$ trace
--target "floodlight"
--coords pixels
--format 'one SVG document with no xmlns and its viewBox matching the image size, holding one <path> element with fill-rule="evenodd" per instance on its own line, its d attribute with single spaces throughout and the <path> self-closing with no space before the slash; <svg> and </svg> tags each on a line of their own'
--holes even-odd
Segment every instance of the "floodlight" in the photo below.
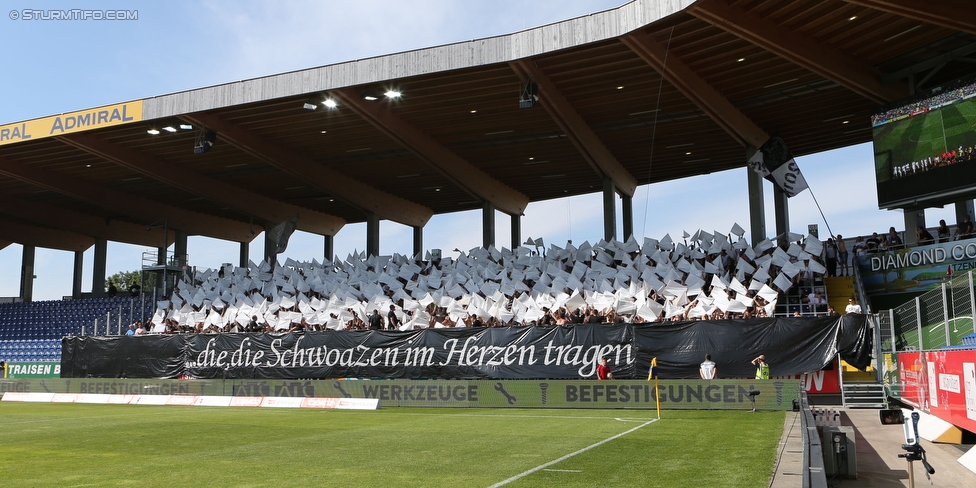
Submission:
<svg viewBox="0 0 976 488">
<path fill-rule="evenodd" d="M 163 127 L 163 130 L 172 133 L 176 132 L 178 130 L 174 127 L 170 126 L 165 126 L 167 127 Z"/>
<path fill-rule="evenodd" d="M 160 134 L 160 131 L 157 129 L 151 129 L 147 130 L 147 133 L 151 135 L 156 135 Z"/>
<path fill-rule="evenodd" d="M 337 102 L 334 100 L 330 98 L 321 103 L 328 108 L 332 109 L 337 107 Z"/>
<path fill-rule="evenodd" d="M 398 98 L 401 96 L 401 92 L 391 89 L 384 93 L 384 95 L 388 98 Z"/>
</svg>

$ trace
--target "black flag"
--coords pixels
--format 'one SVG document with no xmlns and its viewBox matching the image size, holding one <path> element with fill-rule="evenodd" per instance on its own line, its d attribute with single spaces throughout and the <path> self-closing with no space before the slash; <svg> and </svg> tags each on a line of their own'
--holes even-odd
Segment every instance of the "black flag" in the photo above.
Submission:
<svg viewBox="0 0 976 488">
<path fill-rule="evenodd" d="M 269 232 L 269 236 L 275 244 L 275 254 L 279 254 L 285 251 L 290 237 L 296 228 L 298 219 L 298 215 L 287 219 L 274 227 Z"/>
<path fill-rule="evenodd" d="M 791 198 L 809 187 L 781 136 L 774 135 L 760 147 L 758 151 L 749 160 L 749 164 L 752 169 L 774 184 Z"/>
</svg>

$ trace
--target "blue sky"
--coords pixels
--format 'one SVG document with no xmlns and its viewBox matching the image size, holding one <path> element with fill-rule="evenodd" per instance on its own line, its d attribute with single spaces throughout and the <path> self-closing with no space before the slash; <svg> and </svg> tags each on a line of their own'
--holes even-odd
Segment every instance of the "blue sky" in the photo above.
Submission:
<svg viewBox="0 0 976 488">
<path fill-rule="evenodd" d="M 8 123 L 107 104 L 368 57 L 515 32 L 619 6 L 624 0 L 538 0 L 528 3 L 514 0 L 338 1 L 226 1 L 108 2 L 20 0 L 4 4 L 9 9 L 137 9 L 138 20 L 118 21 L 13 20 L 0 16 L 0 56 L 5 74 L 0 79 L 0 123 Z M 676 181 L 639 187 L 634 198 L 634 230 L 638 237 L 680 236 L 683 230 L 727 231 L 736 222 L 749 230 L 745 168 Z M 867 144 L 796 159 L 821 204 L 832 232 L 849 236 L 904 227 L 902 213 L 878 210 L 871 147 Z M 594 242 L 602 238 L 602 196 L 595 194 L 530 204 L 522 220 L 522 237 L 543 237 L 547 243 Z M 434 216 L 424 230 L 425 248 L 466 250 L 481 244 L 481 214 L 477 211 Z M 73 256 L 66 251 L 36 250 L 34 300 L 57 299 L 70 293 Z M 212 268 L 238 259 L 238 244 L 192 236 L 187 245 L 191 265 Z M 18 296 L 22 247 L 15 244 L 0 251 L 0 297 Z M 808 224 L 819 223 L 822 237 L 827 230 L 808 190 L 790 200 L 790 221 L 793 232 L 805 233 Z M 107 274 L 138 269 L 146 247 L 109 243 Z M 412 252 L 412 230 L 386 220 L 381 223 L 381 254 Z M 322 259 L 323 237 L 296 232 L 281 259 Z M 365 247 L 365 224 L 349 224 L 335 237 L 335 252 L 341 258 Z M 500 247 L 510 241 L 508 216 L 496 216 L 496 242 Z M 930 224 L 941 218 L 955 222 L 952 208 L 928 210 L 926 217 Z M 84 291 L 91 291 L 92 249 L 85 253 Z M 770 184 L 766 183 L 768 230 L 774 232 Z M 250 247 L 251 258 L 263 256 L 263 238 L 259 235 Z"/>
</svg>

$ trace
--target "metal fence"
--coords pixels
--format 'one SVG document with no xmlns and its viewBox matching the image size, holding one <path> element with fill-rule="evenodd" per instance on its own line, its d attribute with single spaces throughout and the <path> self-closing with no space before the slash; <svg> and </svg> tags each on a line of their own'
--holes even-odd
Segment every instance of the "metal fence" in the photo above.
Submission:
<svg viewBox="0 0 976 488">
<path fill-rule="evenodd" d="M 155 304 L 154 295 L 143 295 L 121 300 L 118 304 L 106 310 L 104 314 L 96 317 L 89 323 L 82 325 L 80 335 L 122 335 L 128 330 L 128 326 L 138 320 L 144 320 L 148 309 Z"/>
<path fill-rule="evenodd" d="M 976 294 L 974 294 L 974 272 L 970 271 L 944 281 L 940 287 L 926 292 L 912 300 L 890 310 L 879 312 L 879 345 L 882 353 L 909 351 L 937 350 L 957 346 L 962 346 L 966 337 L 976 334 L 973 318 L 976 313 Z"/>
</svg>

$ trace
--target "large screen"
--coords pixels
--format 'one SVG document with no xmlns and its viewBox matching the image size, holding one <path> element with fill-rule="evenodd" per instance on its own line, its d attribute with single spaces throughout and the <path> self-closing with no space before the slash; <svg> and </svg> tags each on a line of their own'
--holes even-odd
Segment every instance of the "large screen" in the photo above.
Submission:
<svg viewBox="0 0 976 488">
<path fill-rule="evenodd" d="M 969 80 L 932 90 L 922 95 L 886 106 L 871 116 L 872 123 L 879 208 L 905 208 L 938 205 L 970 198 L 976 193 L 976 80 Z"/>
</svg>

